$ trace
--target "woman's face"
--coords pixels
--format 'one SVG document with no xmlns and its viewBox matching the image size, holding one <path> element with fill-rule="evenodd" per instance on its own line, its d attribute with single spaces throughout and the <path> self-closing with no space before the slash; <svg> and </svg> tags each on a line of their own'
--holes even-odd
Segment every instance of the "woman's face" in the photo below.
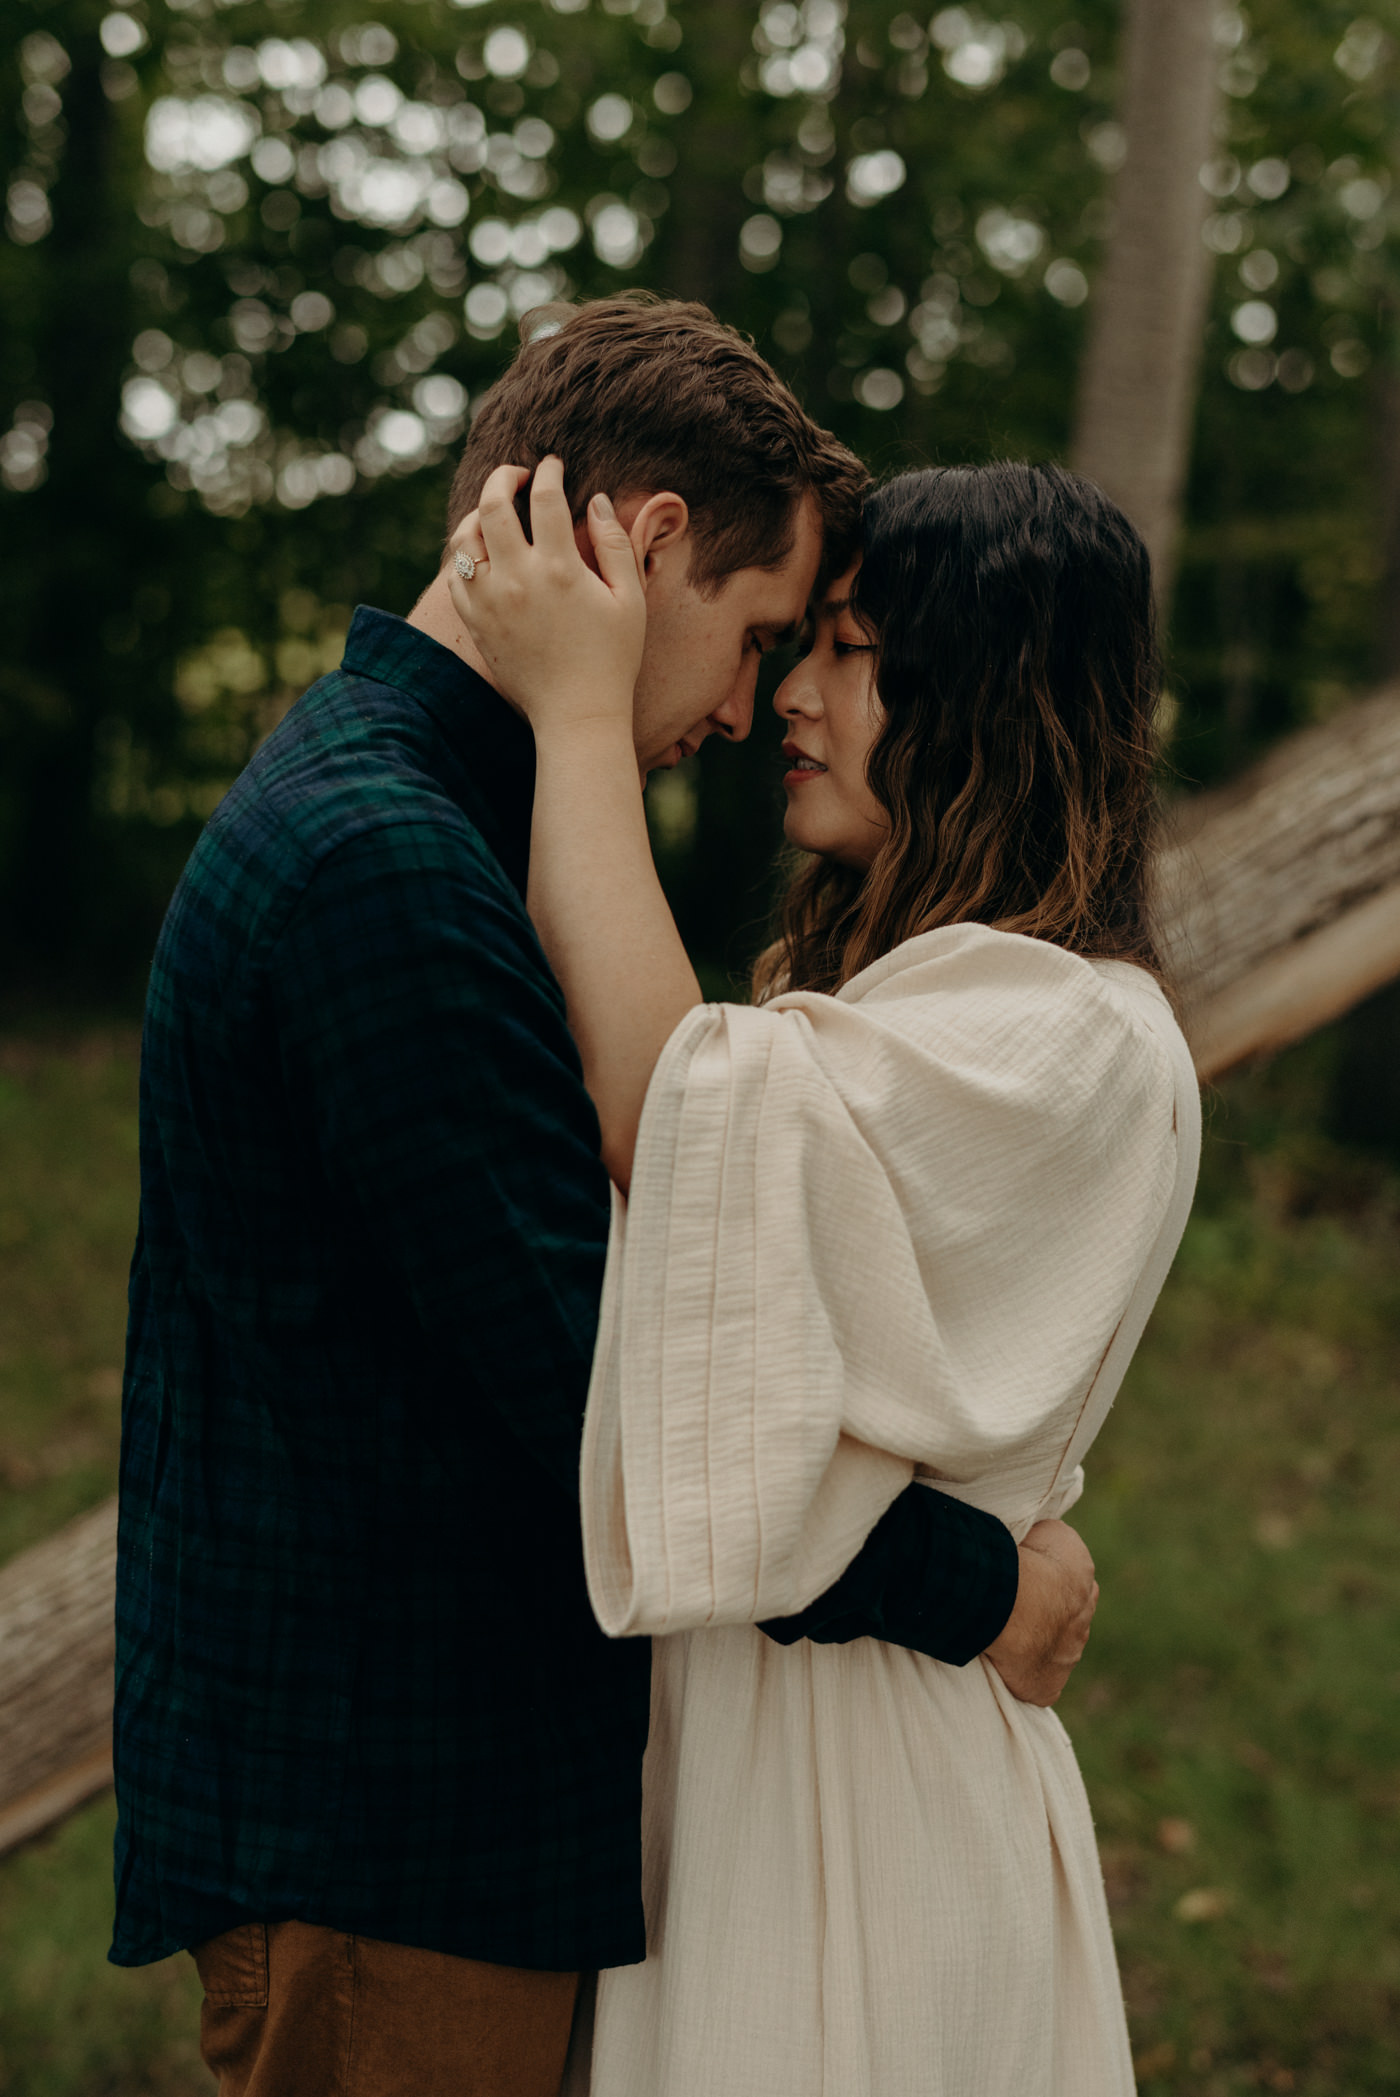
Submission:
<svg viewBox="0 0 1400 2097">
<path fill-rule="evenodd" d="M 787 799 L 784 835 L 794 846 L 858 868 L 867 868 L 888 831 L 888 819 L 866 782 L 866 760 L 884 716 L 875 688 L 873 637 L 859 625 L 848 603 L 859 562 L 831 584 L 815 610 L 815 630 L 811 650 L 776 691 L 773 707 L 787 728 L 782 753 L 792 761 L 783 781 Z"/>
</svg>

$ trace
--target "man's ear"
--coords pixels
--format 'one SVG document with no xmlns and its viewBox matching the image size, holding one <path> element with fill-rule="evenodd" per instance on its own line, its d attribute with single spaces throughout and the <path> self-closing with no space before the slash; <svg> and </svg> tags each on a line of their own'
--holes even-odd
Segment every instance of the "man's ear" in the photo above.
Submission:
<svg viewBox="0 0 1400 2097">
<path fill-rule="evenodd" d="M 682 549 L 689 560 L 690 519 L 687 503 L 673 491 L 660 491 L 647 497 L 630 520 L 622 518 L 631 538 L 639 570 L 645 580 L 650 580 L 657 558 L 665 558 Z"/>
<path fill-rule="evenodd" d="M 688 506 L 680 496 L 671 491 L 662 491 L 644 498 L 635 495 L 622 498 L 616 505 L 617 515 L 631 539 L 640 572 L 645 580 L 651 574 L 655 557 L 683 544 L 688 539 L 690 528 Z M 574 524 L 574 538 L 582 559 L 596 574 L 597 562 L 585 518 Z"/>
</svg>

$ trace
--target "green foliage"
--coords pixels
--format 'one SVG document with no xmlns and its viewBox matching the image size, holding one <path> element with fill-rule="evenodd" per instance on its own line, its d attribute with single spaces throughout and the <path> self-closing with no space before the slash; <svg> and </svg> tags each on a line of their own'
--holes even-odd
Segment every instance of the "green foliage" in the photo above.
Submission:
<svg viewBox="0 0 1400 2097">
<path fill-rule="evenodd" d="M 1394 1522 L 1400 1467 L 1393 1375 L 1400 1341 L 1400 1182 L 1316 1134 L 1333 1085 L 1336 1037 L 1323 1037 L 1226 1087 L 1213 1104 L 1202 1193 L 1180 1259 L 1115 1412 L 1091 1459 L 1088 1491 L 1075 1516 L 1097 1556 L 1104 1592 L 1089 1653 L 1062 1705 L 1094 1802 L 1145 2097 L 1230 2097 L 1264 2089 L 1317 2097 L 1393 2097 L 1400 2085 L 1400 1692 L 1400 1557 Z M 0 1558 L 112 1489 L 117 1454 L 112 1372 L 121 1342 L 124 1272 L 135 1201 L 133 1040 L 107 1033 L 2 1043 L 0 1105 L 5 1324 L 0 1329 Z M 8 2097 L 159 2097 L 206 2088 L 194 2049 L 196 1989 L 183 1959 L 132 1975 L 103 1966 L 110 1914 L 110 1805 L 100 1803 L 0 1867 L 0 2093 Z"/>
<path fill-rule="evenodd" d="M 14 0 L 0 105 L 9 212 L 0 257 L 0 501 L 17 548 L 0 581 L 13 667 L 0 672 L 0 891 L 11 975 L 120 984 L 145 960 L 155 919 L 198 825 L 264 730 L 328 656 L 355 600 L 406 608 L 435 566 L 448 465 L 474 403 L 502 366 L 519 313 L 545 300 L 643 284 L 704 298 L 761 342 L 818 412 L 883 470 L 907 461 L 1065 452 L 1085 305 L 1111 215 L 1117 8 L 1019 0 L 1013 17 L 945 7 L 928 21 L 887 0 L 471 0 L 464 6 L 385 0 L 372 21 L 339 0 Z M 1206 178 L 1217 267 L 1173 654 L 1178 766 L 1189 779 L 1218 777 L 1287 725 L 1328 712 L 1369 673 L 1383 565 L 1379 520 L 1394 441 L 1376 421 L 1394 355 L 1393 121 L 1400 7 L 1354 19 L 1349 0 L 1262 0 L 1219 18 L 1228 128 Z M 763 912 L 774 834 L 762 734 L 749 752 L 701 767 L 674 884 L 692 939 L 716 962 L 735 923 Z"/>
</svg>

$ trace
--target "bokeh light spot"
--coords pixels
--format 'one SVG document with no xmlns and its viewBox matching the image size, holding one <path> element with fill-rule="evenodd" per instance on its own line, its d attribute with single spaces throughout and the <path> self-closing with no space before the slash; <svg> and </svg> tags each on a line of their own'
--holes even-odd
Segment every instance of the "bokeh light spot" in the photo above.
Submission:
<svg viewBox="0 0 1400 2097">
<path fill-rule="evenodd" d="M 600 143 L 613 143 L 622 139 L 631 128 L 634 117 L 633 105 L 626 97 L 615 93 L 607 93 L 597 99 L 589 108 L 587 114 L 588 129 L 593 138 Z"/>
<path fill-rule="evenodd" d="M 492 30 L 486 39 L 483 49 L 483 60 L 489 73 L 500 79 L 514 79 L 524 72 L 529 63 L 532 52 L 531 42 L 522 30 L 512 25 L 503 25 Z"/>
<path fill-rule="evenodd" d="M 885 367 L 872 367 L 858 375 L 853 388 L 856 399 L 864 406 L 879 411 L 888 411 L 898 406 L 904 396 L 904 381 L 897 372 Z"/>
</svg>

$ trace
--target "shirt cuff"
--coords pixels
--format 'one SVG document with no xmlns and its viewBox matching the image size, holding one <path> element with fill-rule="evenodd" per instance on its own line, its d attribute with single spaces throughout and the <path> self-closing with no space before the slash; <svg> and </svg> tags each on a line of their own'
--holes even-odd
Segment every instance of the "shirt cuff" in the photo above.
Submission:
<svg viewBox="0 0 1400 2097">
<path fill-rule="evenodd" d="M 758 1627 L 779 1644 L 790 1645 L 805 1637 L 817 1643 L 846 1643 L 861 1637 L 874 1637 L 955 1666 L 965 1665 L 996 1640 L 1013 1611 L 1019 1583 L 1019 1555 L 1011 1533 L 998 1518 L 921 1484 L 912 1484 L 892 1503 L 855 1558 L 834 1585 L 796 1616 L 765 1621 Z"/>
</svg>

